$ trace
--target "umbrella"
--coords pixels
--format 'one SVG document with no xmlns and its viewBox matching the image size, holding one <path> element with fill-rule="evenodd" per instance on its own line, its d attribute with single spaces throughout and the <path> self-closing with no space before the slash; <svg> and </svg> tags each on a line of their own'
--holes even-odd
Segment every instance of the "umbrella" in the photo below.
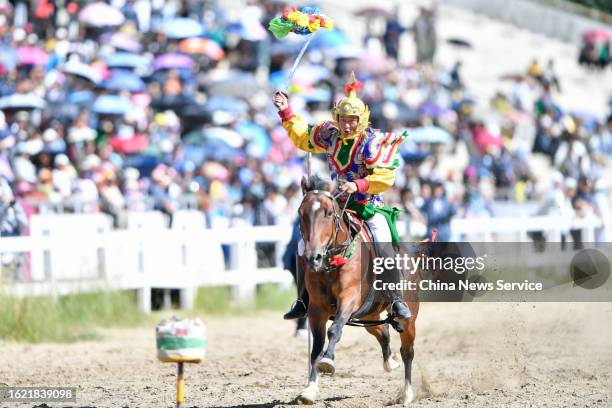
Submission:
<svg viewBox="0 0 612 408">
<path fill-rule="evenodd" d="M 329 31 L 325 30 L 318 31 L 311 43 L 311 49 L 334 48 L 348 45 L 351 43 L 346 36 L 341 32 L 337 29 Z"/>
<path fill-rule="evenodd" d="M 393 17 L 392 13 L 382 8 L 374 7 L 370 7 L 359 10 L 355 14 L 356 16 L 365 17 L 382 17 L 386 19 Z"/>
<path fill-rule="evenodd" d="M 48 54 L 41 49 L 34 47 L 17 47 L 17 53 L 19 64 L 26 65 L 45 65 L 49 59 Z"/>
<path fill-rule="evenodd" d="M 193 99 L 184 94 L 172 95 L 164 94 L 159 98 L 155 99 L 152 104 L 154 109 L 159 111 L 168 110 L 172 110 L 176 112 L 182 111 L 187 106 L 194 103 Z"/>
<path fill-rule="evenodd" d="M 298 39 L 295 35 L 290 37 L 287 37 L 281 41 L 274 41 L 270 48 L 270 53 L 272 56 L 283 55 L 287 55 L 289 56 L 298 54 L 301 49 L 305 43 L 302 39 Z"/>
<path fill-rule="evenodd" d="M 605 42 L 610 41 L 611 37 L 610 32 L 604 29 L 594 29 L 596 30 L 591 30 L 583 34 L 583 42 L 591 44 L 597 42 Z"/>
<path fill-rule="evenodd" d="M 109 35 L 103 36 L 102 40 L 106 43 L 117 49 L 135 53 L 139 53 L 142 52 L 143 48 L 141 44 L 137 38 L 131 36 L 121 32 L 117 32 Z"/>
<path fill-rule="evenodd" d="M 49 104 L 48 108 L 52 117 L 54 118 L 72 120 L 78 117 L 82 109 L 76 104 L 65 102 L 61 103 Z"/>
<path fill-rule="evenodd" d="M 205 34 L 205 29 L 202 24 L 195 20 L 187 18 L 177 18 L 165 22 L 162 27 L 162 31 L 168 38 L 175 39 L 181 39 L 201 36 Z"/>
<path fill-rule="evenodd" d="M 243 145 L 244 141 L 243 137 L 236 131 L 222 127 L 208 127 L 201 130 L 194 131 L 184 136 L 184 143 L 190 145 L 204 145 L 213 140 L 220 141 L 232 148 L 239 148 Z"/>
<path fill-rule="evenodd" d="M 226 144 L 223 141 L 212 139 L 207 141 L 205 145 L 191 145 L 187 144 L 182 146 L 183 156 L 184 160 L 190 161 L 198 165 L 206 159 L 212 159 L 222 161 L 231 161 L 238 157 L 245 157 L 245 154 L 243 150 L 231 147 Z"/>
<path fill-rule="evenodd" d="M 104 81 L 100 85 L 100 87 L 106 89 L 110 90 L 117 91 L 125 90 L 131 92 L 142 92 L 145 88 L 145 84 L 139 76 L 130 71 L 126 70 L 113 70 L 110 78 Z"/>
<path fill-rule="evenodd" d="M 446 40 L 449 44 L 459 47 L 468 48 L 473 48 L 471 43 L 465 40 L 464 39 L 451 37 Z"/>
<path fill-rule="evenodd" d="M 34 94 L 30 93 L 26 94 L 16 93 L 0 98 L 0 109 L 5 110 L 33 109 L 42 109 L 46 107 L 46 101 L 38 96 Z"/>
<path fill-rule="evenodd" d="M 155 59 L 153 63 L 153 66 L 155 70 L 184 68 L 189 69 L 193 68 L 194 63 L 193 59 L 187 55 L 178 53 L 168 53 L 160 56 Z"/>
<path fill-rule="evenodd" d="M 179 45 L 180 51 L 190 54 L 200 54 L 205 55 L 212 59 L 212 60 L 217 61 L 224 57 L 224 52 L 217 42 L 204 38 L 190 38 L 182 41 Z"/>
<path fill-rule="evenodd" d="M 183 124 L 183 128 L 186 130 L 190 130 L 197 125 L 200 125 L 211 122 L 212 118 L 211 111 L 207 110 L 204 105 L 191 104 L 184 107 L 183 108 L 180 113 L 181 120 Z"/>
<path fill-rule="evenodd" d="M 247 103 L 241 100 L 232 97 L 222 96 L 217 96 L 215 95 L 210 98 L 204 106 L 204 109 L 209 112 L 223 111 L 236 114 L 240 114 L 245 113 L 248 109 Z"/>
<path fill-rule="evenodd" d="M 79 14 L 79 20 L 88 26 L 94 27 L 117 26 L 121 25 L 125 20 L 124 15 L 117 9 L 101 1 L 92 3 L 84 7 Z"/>
<path fill-rule="evenodd" d="M 94 104 L 92 109 L 95 113 L 113 115 L 122 115 L 128 112 L 133 109 L 133 105 L 128 99 L 115 95 L 102 95 L 97 98 Z"/>
<path fill-rule="evenodd" d="M 128 155 L 125 160 L 124 164 L 124 168 L 132 167 L 138 169 L 141 177 L 149 177 L 154 169 L 160 163 L 160 159 L 159 155 L 149 154 L 145 152 L 137 154 Z"/>
<path fill-rule="evenodd" d="M 388 72 L 393 69 L 393 65 L 391 61 L 384 56 L 375 54 L 368 53 L 363 55 L 358 61 L 357 66 L 357 71 L 362 74 L 380 75 Z"/>
<path fill-rule="evenodd" d="M 373 105 L 371 111 L 371 117 L 374 119 L 392 120 L 399 123 L 408 124 L 418 121 L 419 117 L 419 112 L 410 108 L 408 105 L 397 101 L 386 100 Z M 380 123 L 376 124 L 380 126 Z"/>
<path fill-rule="evenodd" d="M 148 59 L 144 56 L 132 53 L 122 52 L 117 52 L 107 57 L 105 60 L 106 63 L 109 68 L 139 68 L 147 66 L 149 63 Z"/>
<path fill-rule="evenodd" d="M 304 100 L 308 103 L 315 103 L 330 102 L 332 99 L 332 95 L 330 89 L 316 88 L 311 91 L 303 95 Z"/>
<path fill-rule="evenodd" d="M 64 65 L 63 72 L 69 74 L 84 78 L 96 84 L 102 79 L 100 72 L 91 66 L 76 60 L 71 60 Z"/>
<path fill-rule="evenodd" d="M 240 19 L 241 21 L 228 24 L 225 27 L 225 31 L 228 33 L 235 33 L 241 38 L 248 41 L 259 41 L 264 40 L 267 36 L 267 31 L 261 24 L 257 18 L 250 18 L 248 17 Z"/>
<path fill-rule="evenodd" d="M 11 47 L 0 47 L 0 60 L 4 66 L 8 71 L 12 71 L 18 64 L 19 60 L 17 52 L 15 48 Z"/>
<path fill-rule="evenodd" d="M 416 143 L 441 143 L 446 144 L 452 142 L 453 138 L 449 132 L 442 128 L 435 126 L 426 126 L 407 130 L 408 139 Z"/>
<path fill-rule="evenodd" d="M 350 44 L 346 44 L 335 48 L 329 49 L 328 54 L 332 59 L 360 59 L 364 54 L 364 50 L 356 46 Z"/>
<path fill-rule="evenodd" d="M 242 97 L 256 93 L 260 89 L 253 74 L 247 73 L 237 73 L 231 75 L 229 78 L 211 83 L 208 88 L 210 96 L 211 95 Z"/>
<path fill-rule="evenodd" d="M 10 2 L 6 1 L 0 1 L 0 15 L 11 16 L 13 12 L 13 6 Z"/>
<path fill-rule="evenodd" d="M 122 153 L 126 154 L 130 154 L 139 153 L 145 150 L 149 146 L 149 141 L 147 137 L 140 134 L 136 134 L 129 138 L 113 137 L 110 142 L 110 144 L 113 148 L 113 150 Z"/>
<path fill-rule="evenodd" d="M 299 66 L 295 72 L 294 78 L 296 81 L 300 81 L 311 84 L 314 84 L 322 80 L 327 79 L 331 76 L 330 70 L 322 65 L 309 64 L 307 65 Z"/>
<path fill-rule="evenodd" d="M 270 150 L 271 142 L 265 129 L 258 125 L 252 122 L 244 122 L 238 125 L 236 129 L 241 136 L 248 141 L 246 150 L 248 155 L 259 158 L 265 158 Z"/>
<path fill-rule="evenodd" d="M 95 101 L 95 96 L 93 92 L 89 90 L 84 90 L 80 91 L 76 91 L 71 93 L 67 96 L 66 101 L 69 104 L 74 104 L 78 105 L 87 106 L 91 105 Z"/>
</svg>

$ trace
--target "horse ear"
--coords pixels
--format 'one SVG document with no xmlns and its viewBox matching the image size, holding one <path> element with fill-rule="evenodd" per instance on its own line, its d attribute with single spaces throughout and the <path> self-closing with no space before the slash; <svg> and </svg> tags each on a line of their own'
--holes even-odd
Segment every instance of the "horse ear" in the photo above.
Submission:
<svg viewBox="0 0 612 408">
<path fill-rule="evenodd" d="M 306 193 L 308 190 L 308 180 L 306 176 L 302 176 L 301 182 L 302 194 L 306 194 Z"/>
</svg>

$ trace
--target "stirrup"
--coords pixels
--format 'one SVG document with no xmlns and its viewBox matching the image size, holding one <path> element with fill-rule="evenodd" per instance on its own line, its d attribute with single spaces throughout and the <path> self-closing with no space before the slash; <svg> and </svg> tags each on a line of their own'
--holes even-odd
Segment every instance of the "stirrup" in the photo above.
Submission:
<svg viewBox="0 0 612 408">
<path fill-rule="evenodd" d="M 302 299 L 297 299 L 294 303 L 291 308 L 288 312 L 284 314 L 283 319 L 287 320 L 291 320 L 306 317 L 307 307 L 305 303 L 304 303 Z"/>
</svg>

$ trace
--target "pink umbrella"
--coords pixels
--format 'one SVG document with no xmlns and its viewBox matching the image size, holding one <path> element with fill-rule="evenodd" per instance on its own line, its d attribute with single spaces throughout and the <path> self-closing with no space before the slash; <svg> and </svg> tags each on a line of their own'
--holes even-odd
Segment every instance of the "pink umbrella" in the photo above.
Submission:
<svg viewBox="0 0 612 408">
<path fill-rule="evenodd" d="M 194 64 L 194 60 L 190 57 L 184 54 L 176 53 L 169 53 L 158 57 L 154 61 L 153 66 L 155 70 L 184 68 L 191 69 Z"/>
<path fill-rule="evenodd" d="M 583 42 L 590 44 L 597 42 L 605 42 L 610 41 L 611 37 L 610 33 L 604 29 L 596 29 L 587 32 L 583 34 Z"/>
<path fill-rule="evenodd" d="M 45 65 L 48 60 L 48 55 L 42 50 L 38 48 L 32 47 L 20 47 L 17 49 L 17 53 L 19 64 L 24 65 Z"/>
<path fill-rule="evenodd" d="M 112 33 L 106 34 L 102 36 L 103 41 L 106 42 L 114 48 L 130 52 L 137 53 L 141 53 L 143 48 L 141 44 L 138 39 L 134 37 L 121 32 Z"/>
<path fill-rule="evenodd" d="M 87 26 L 95 27 L 116 26 L 122 25 L 126 18 L 119 10 L 103 2 L 95 2 L 84 7 L 79 14 L 79 20 Z"/>
<path fill-rule="evenodd" d="M 394 66 L 391 60 L 382 55 L 370 54 L 364 54 L 357 62 L 356 72 L 367 74 L 376 75 L 386 74 L 394 69 Z"/>
</svg>

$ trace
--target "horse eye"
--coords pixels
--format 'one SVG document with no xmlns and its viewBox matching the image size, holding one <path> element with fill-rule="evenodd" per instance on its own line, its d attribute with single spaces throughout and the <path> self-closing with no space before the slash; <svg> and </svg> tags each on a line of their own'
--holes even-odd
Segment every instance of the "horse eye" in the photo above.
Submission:
<svg viewBox="0 0 612 408">
<path fill-rule="evenodd" d="M 330 209 L 326 209 L 325 214 L 325 215 L 327 218 L 331 217 L 332 213 L 332 210 Z"/>
</svg>

